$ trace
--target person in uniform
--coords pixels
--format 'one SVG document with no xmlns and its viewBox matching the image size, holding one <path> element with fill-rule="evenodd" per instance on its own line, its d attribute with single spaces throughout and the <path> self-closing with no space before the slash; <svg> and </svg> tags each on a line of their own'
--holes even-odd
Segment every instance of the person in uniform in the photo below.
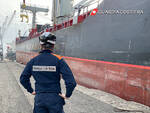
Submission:
<svg viewBox="0 0 150 113">
<path fill-rule="evenodd" d="M 41 51 L 39 55 L 32 59 L 28 62 L 20 77 L 20 82 L 27 91 L 33 95 L 35 95 L 34 104 L 34 113 L 64 113 L 63 109 L 63 105 L 65 105 L 65 99 L 67 99 L 72 96 L 73 91 L 76 86 L 76 82 L 73 75 L 71 70 L 65 61 L 61 56 L 54 54 L 53 53 L 54 46 L 56 42 L 56 36 L 53 34 L 49 32 L 43 32 L 39 38 L 40 43 L 41 47 Z M 61 88 L 60 81 L 62 77 L 65 82 L 66 90 L 66 94 L 62 94 L 61 92 Z M 32 75 L 35 81 L 35 89 L 34 91 L 31 85 L 30 78 Z"/>
</svg>

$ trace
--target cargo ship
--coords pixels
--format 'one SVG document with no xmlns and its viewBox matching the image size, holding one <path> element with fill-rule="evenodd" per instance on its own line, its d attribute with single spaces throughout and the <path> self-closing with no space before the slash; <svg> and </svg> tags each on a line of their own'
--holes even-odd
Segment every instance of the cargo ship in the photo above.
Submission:
<svg viewBox="0 0 150 113">
<path fill-rule="evenodd" d="M 40 47 L 38 38 L 43 31 L 47 31 L 55 33 L 57 37 L 57 43 L 55 47 L 54 53 L 58 54 L 64 57 L 72 69 L 78 84 L 85 86 L 89 88 L 93 88 L 107 92 L 118 96 L 124 99 L 141 103 L 150 106 L 150 48 L 150 43 L 149 45 L 150 37 L 150 28 L 149 30 L 150 22 L 150 12 L 149 8 L 150 0 L 97 0 L 56 0 L 53 6 L 53 19 L 54 25 L 49 27 L 33 26 L 32 30 L 28 37 L 20 37 L 16 39 L 16 54 L 17 62 L 25 64 L 32 58 L 36 56 L 40 50 Z"/>
</svg>

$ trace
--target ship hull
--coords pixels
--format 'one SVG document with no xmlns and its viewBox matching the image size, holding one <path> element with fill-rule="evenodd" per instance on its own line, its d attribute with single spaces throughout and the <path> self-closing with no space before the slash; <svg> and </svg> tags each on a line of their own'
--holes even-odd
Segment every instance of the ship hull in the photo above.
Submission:
<svg viewBox="0 0 150 113">
<path fill-rule="evenodd" d="M 58 54 L 65 56 L 69 56 L 73 57 L 90 59 L 95 60 L 100 60 L 104 61 L 117 62 L 130 64 L 150 66 L 150 43 L 149 45 L 150 39 L 150 28 L 149 30 L 150 22 L 150 18 L 149 16 L 150 12 L 149 7 L 150 1 L 146 0 L 143 1 L 139 0 L 127 0 L 123 2 L 123 0 L 114 0 L 113 2 L 110 0 L 104 0 L 104 2 L 103 3 L 99 5 L 98 10 L 99 10 L 95 16 L 90 16 L 84 20 L 81 24 L 78 24 L 68 28 L 59 30 L 56 32 L 58 45 L 58 50 L 57 48 Z M 109 9 L 124 10 L 142 10 L 144 14 L 101 14 L 100 15 L 101 11 L 105 11 Z"/>
</svg>

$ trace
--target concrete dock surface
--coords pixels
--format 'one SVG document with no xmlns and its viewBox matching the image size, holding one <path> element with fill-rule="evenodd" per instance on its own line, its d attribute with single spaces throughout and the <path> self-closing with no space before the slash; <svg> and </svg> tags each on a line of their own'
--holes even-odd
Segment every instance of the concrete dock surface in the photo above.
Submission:
<svg viewBox="0 0 150 113">
<path fill-rule="evenodd" d="M 150 108 L 147 106 L 138 103 L 132 102 L 127 101 L 113 95 L 98 90 L 85 88 L 85 87 L 78 85 L 70 99 L 66 100 L 66 104 L 64 107 L 65 113 L 150 113 Z M 20 85 L 19 80 L 20 75 L 24 68 L 24 65 L 19 64 L 15 62 L 5 61 L 4 62 L 0 62 L 0 70 L 1 68 L 0 75 L 0 113 L 32 113 L 33 106 L 34 100 L 34 96 L 30 94 Z M 34 81 L 31 77 L 32 86 L 34 87 Z M 62 82 L 62 86 L 65 92 L 63 81 Z"/>
</svg>

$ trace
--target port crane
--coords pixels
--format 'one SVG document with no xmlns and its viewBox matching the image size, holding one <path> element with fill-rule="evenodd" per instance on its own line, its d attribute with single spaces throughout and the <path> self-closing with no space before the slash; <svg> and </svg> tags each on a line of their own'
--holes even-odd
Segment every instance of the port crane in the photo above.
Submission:
<svg viewBox="0 0 150 113">
<path fill-rule="evenodd" d="M 3 52 L 3 38 L 5 33 L 9 27 L 12 22 L 13 19 L 16 13 L 16 12 L 15 10 L 8 21 L 8 17 L 7 15 L 2 25 L 1 27 L 0 25 L 0 59 L 2 62 L 3 59 L 3 55 L 4 57 Z"/>
<path fill-rule="evenodd" d="M 36 13 L 39 12 L 46 12 L 46 13 L 50 10 L 47 8 L 37 7 L 26 5 L 25 0 L 23 0 L 23 4 L 19 7 L 23 10 L 26 11 L 31 11 L 33 15 L 32 20 L 32 29 L 35 29 L 36 25 Z M 25 16 L 25 14 L 21 14 L 20 17 L 22 18 L 22 22 L 24 17 L 27 19 L 27 23 L 29 20 L 27 13 Z"/>
</svg>

